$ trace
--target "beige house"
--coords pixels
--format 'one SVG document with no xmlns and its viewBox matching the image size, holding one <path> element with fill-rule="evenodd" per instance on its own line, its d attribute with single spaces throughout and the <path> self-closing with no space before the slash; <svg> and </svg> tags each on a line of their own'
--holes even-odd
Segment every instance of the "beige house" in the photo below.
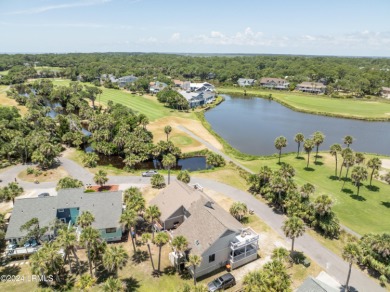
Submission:
<svg viewBox="0 0 390 292">
<path fill-rule="evenodd" d="M 323 83 L 315 82 L 302 82 L 296 86 L 296 90 L 303 92 L 316 93 L 325 93 L 326 87 Z"/>
<path fill-rule="evenodd" d="M 381 92 L 382 97 L 390 99 L 390 87 L 382 87 Z"/>
<path fill-rule="evenodd" d="M 185 237 L 189 241 L 188 249 L 185 254 L 179 254 L 175 252 L 170 253 L 170 259 L 173 265 L 184 265 L 189 254 L 195 254 L 202 257 L 201 265 L 196 270 L 196 276 L 198 277 L 209 273 L 224 266 L 229 263 L 233 269 L 257 259 L 258 242 L 259 238 L 258 234 L 251 229 L 245 227 L 203 192 L 198 189 L 195 189 L 179 181 L 173 181 L 168 187 L 160 192 L 150 203 L 158 206 L 162 214 L 160 218 L 160 222 L 156 224 L 155 228 L 160 231 L 167 230 L 172 238 L 180 235 Z"/>
<path fill-rule="evenodd" d="M 289 89 L 289 82 L 288 82 L 284 79 L 278 78 L 274 78 L 264 77 L 260 79 L 260 85 L 263 87 L 273 89 L 285 90 Z"/>
</svg>

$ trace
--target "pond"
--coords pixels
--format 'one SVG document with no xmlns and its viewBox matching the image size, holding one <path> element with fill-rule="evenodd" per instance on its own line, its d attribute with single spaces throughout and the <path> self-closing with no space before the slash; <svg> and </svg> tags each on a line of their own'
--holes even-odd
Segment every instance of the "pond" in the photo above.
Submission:
<svg viewBox="0 0 390 292">
<path fill-rule="evenodd" d="M 194 157 L 179 159 L 176 166 L 171 169 L 178 170 L 186 170 L 190 171 L 203 170 L 210 167 L 206 164 L 206 157 L 202 156 L 197 156 L 199 157 Z M 119 156 L 106 156 L 99 153 L 99 160 L 98 165 L 111 165 L 117 168 L 122 169 L 126 166 L 123 162 L 123 158 Z M 149 160 L 144 162 L 140 163 L 135 166 L 135 169 L 144 169 L 148 170 L 153 169 L 163 169 L 162 163 L 158 160 Z M 88 145 L 88 150 L 93 151 L 92 147 Z M 87 151 L 87 147 L 85 150 Z"/>
<path fill-rule="evenodd" d="M 279 136 L 286 136 L 289 145 L 283 149 L 284 153 L 297 151 L 297 144 L 294 140 L 294 135 L 300 132 L 309 138 L 316 130 L 325 133 L 325 141 L 320 147 L 320 151 L 329 149 L 330 145 L 337 143 L 343 146 L 343 139 L 347 134 L 355 138 L 351 148 L 357 151 L 390 155 L 390 122 L 371 122 L 322 116 L 296 112 L 274 101 L 255 97 L 235 97 L 224 95 L 225 101 L 216 107 L 206 112 L 205 117 L 215 131 L 231 145 L 242 152 L 258 155 L 270 155 L 278 152 L 274 146 L 274 140 Z"/>
</svg>

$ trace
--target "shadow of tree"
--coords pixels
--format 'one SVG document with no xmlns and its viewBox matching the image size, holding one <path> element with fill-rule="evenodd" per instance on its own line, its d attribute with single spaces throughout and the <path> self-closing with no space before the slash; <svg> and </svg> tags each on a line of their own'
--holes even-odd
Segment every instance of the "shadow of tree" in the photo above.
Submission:
<svg viewBox="0 0 390 292">
<path fill-rule="evenodd" d="M 7 266 L 3 268 L 0 272 L 0 276 L 13 275 L 18 275 L 21 269 L 20 266 Z"/>
<path fill-rule="evenodd" d="M 192 279 L 192 276 L 188 270 L 189 269 L 184 269 L 180 275 L 180 278 L 186 280 Z"/>
<path fill-rule="evenodd" d="M 375 192 L 379 192 L 380 188 L 376 186 L 373 185 L 369 186 L 371 185 L 367 185 L 366 188 L 371 191 Z"/>
<path fill-rule="evenodd" d="M 165 267 L 163 271 L 164 274 L 172 276 L 171 275 L 177 274 L 176 273 L 176 271 L 175 267 L 171 266 L 167 266 L 169 267 Z"/>
<path fill-rule="evenodd" d="M 315 171 L 315 169 L 311 167 L 305 167 L 304 170 L 307 171 Z"/>
<path fill-rule="evenodd" d="M 347 188 L 343 188 L 341 191 L 347 194 L 351 194 L 352 196 L 353 192 L 351 189 Z"/>
<path fill-rule="evenodd" d="M 366 197 L 365 199 L 364 197 L 359 195 L 354 194 L 350 196 L 352 198 L 359 201 L 366 201 Z"/>
<path fill-rule="evenodd" d="M 347 290 L 345 285 L 342 285 L 340 291 L 356 292 L 358 292 L 358 290 L 352 286 L 348 286 L 348 290 Z"/>
<path fill-rule="evenodd" d="M 305 160 L 305 158 L 300 156 L 299 157 L 295 157 L 295 159 L 300 160 Z"/>
<path fill-rule="evenodd" d="M 133 255 L 132 257 L 132 261 L 136 263 L 140 263 L 145 261 L 149 259 L 149 255 L 148 252 L 144 251 L 142 251 L 138 249 Z"/>
<path fill-rule="evenodd" d="M 130 278 L 126 278 L 122 281 L 124 282 L 126 287 L 125 286 L 125 291 L 130 292 L 137 291 L 139 287 L 140 289 L 140 284 L 138 280 L 132 277 L 128 277 Z"/>
<path fill-rule="evenodd" d="M 381 204 L 388 208 L 390 208 L 390 201 L 388 202 L 386 202 L 382 201 Z"/>
<path fill-rule="evenodd" d="M 339 177 L 334 175 L 332 175 L 328 177 L 330 179 L 334 181 L 337 180 L 339 180 Z"/>
<path fill-rule="evenodd" d="M 322 165 L 325 163 L 318 161 L 314 162 L 315 165 Z"/>
</svg>

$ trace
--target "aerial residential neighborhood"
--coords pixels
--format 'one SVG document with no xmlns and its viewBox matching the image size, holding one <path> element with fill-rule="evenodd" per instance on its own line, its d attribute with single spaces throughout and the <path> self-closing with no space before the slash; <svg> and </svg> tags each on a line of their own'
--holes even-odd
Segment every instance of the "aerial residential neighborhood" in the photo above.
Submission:
<svg viewBox="0 0 390 292">
<path fill-rule="evenodd" d="M 126 1 L 120 0 L 21 0 L 0 2 L 1 27 L 0 74 L 0 291 L 215 292 L 305 292 L 390 291 L 390 66 L 388 21 L 389 1 L 347 3 L 333 0 L 323 3 L 304 0 L 300 3 L 253 1 L 234 3 L 202 0 L 192 3 L 175 0 L 159 3 L 147 0 Z"/>
</svg>

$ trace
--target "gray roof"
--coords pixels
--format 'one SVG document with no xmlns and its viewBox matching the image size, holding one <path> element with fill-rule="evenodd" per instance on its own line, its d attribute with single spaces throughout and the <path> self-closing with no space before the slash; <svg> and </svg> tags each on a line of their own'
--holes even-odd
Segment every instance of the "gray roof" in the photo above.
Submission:
<svg viewBox="0 0 390 292">
<path fill-rule="evenodd" d="M 315 88 L 319 89 L 322 88 L 326 88 L 326 85 L 322 84 L 324 83 L 316 82 L 310 82 L 307 81 L 303 82 L 297 85 L 297 87 L 302 87 Z"/>
<path fill-rule="evenodd" d="M 169 186 L 159 192 L 157 196 L 150 201 L 150 205 L 157 205 L 161 213 L 160 220 L 164 221 L 170 217 L 173 213 L 183 206 L 188 210 L 192 203 L 199 199 L 202 193 L 198 190 L 194 189 L 182 182 L 177 180 L 172 180 Z"/>
<path fill-rule="evenodd" d="M 56 219 L 57 209 L 62 209 L 78 207 L 80 213 L 88 210 L 94 215 L 95 220 L 91 226 L 97 229 L 101 229 L 113 227 L 117 227 L 119 222 L 122 211 L 122 192 L 103 192 L 85 193 L 83 188 L 77 189 L 65 189 L 59 190 L 57 196 L 41 197 L 16 199 L 7 231 L 6 238 L 16 238 L 23 237 L 27 232 L 20 232 L 20 227 L 28 221 L 35 217 L 38 218 L 40 226 L 48 226 Z"/>
<path fill-rule="evenodd" d="M 310 277 L 308 277 L 304 282 L 296 291 L 297 292 L 340 292 L 341 290 L 330 286 L 323 282 L 317 279 Z"/>
<path fill-rule="evenodd" d="M 206 195 L 200 192 L 200 198 L 192 203 L 190 207 L 186 209 L 191 214 L 177 229 L 173 231 L 173 235 L 176 236 L 181 235 L 187 238 L 189 245 L 188 247 L 191 249 L 191 253 L 201 255 L 215 243 L 219 238 L 228 234 L 235 234 L 240 233 L 243 228 L 243 225 L 216 203 Z"/>
</svg>

